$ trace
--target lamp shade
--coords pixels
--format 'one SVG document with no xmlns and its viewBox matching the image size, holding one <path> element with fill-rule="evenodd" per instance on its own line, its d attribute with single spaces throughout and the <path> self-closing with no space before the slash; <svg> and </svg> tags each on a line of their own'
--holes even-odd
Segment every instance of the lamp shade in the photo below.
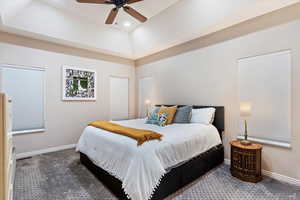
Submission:
<svg viewBox="0 0 300 200">
<path fill-rule="evenodd" d="M 252 106 L 253 105 L 249 102 L 241 102 L 240 105 L 240 115 L 243 117 L 251 116 Z"/>
<path fill-rule="evenodd" d="M 151 103 L 151 101 L 147 99 L 145 102 L 146 105 L 150 105 Z"/>
</svg>

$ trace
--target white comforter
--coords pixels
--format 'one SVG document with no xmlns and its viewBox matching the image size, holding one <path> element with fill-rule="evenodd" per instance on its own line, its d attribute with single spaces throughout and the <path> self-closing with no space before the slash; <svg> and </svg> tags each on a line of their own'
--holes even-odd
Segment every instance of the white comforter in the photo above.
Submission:
<svg viewBox="0 0 300 200">
<path fill-rule="evenodd" d="M 77 150 L 87 155 L 95 164 L 108 172 L 115 177 L 122 181 L 122 186 L 127 196 L 133 200 L 147 200 L 151 198 L 154 191 L 159 184 L 167 169 L 184 161 L 188 160 L 209 149 L 221 143 L 221 139 L 217 130 L 214 126 L 210 125 L 196 124 L 174 124 L 164 127 L 160 127 L 155 125 L 145 124 L 145 119 L 136 119 L 138 120 L 119 121 L 115 123 L 134 128 L 153 130 L 164 135 L 161 141 L 155 140 L 149 141 L 138 147 L 136 141 L 127 137 L 112 133 L 107 133 L 107 131 L 89 126 L 84 131 L 77 145 Z"/>
</svg>

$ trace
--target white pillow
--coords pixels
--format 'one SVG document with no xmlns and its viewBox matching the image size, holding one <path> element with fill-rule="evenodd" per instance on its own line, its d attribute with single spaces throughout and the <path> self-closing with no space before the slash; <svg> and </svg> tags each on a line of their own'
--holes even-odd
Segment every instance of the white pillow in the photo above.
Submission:
<svg viewBox="0 0 300 200">
<path fill-rule="evenodd" d="M 191 123 L 199 123 L 208 125 L 213 123 L 214 119 L 215 111 L 217 109 L 213 108 L 201 108 L 199 109 L 192 109 L 192 112 Z"/>
</svg>

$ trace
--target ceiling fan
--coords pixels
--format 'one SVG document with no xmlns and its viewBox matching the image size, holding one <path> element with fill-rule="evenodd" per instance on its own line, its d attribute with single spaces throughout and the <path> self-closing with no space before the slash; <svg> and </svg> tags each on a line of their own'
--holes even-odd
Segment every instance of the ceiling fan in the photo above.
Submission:
<svg viewBox="0 0 300 200">
<path fill-rule="evenodd" d="M 82 3 L 104 4 L 111 4 L 115 5 L 115 8 L 112 9 L 109 14 L 107 18 L 105 23 L 108 24 L 113 24 L 120 8 L 123 8 L 124 11 L 141 22 L 143 23 L 143 22 L 147 21 L 147 18 L 138 12 L 134 9 L 128 6 L 128 4 L 131 4 L 142 1 L 144 0 L 76 0 L 77 2 Z"/>
</svg>

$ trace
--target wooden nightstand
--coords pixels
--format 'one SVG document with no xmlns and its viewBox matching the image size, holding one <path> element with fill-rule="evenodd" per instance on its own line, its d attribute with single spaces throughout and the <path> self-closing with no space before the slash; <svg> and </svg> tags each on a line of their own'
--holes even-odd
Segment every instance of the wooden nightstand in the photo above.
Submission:
<svg viewBox="0 0 300 200">
<path fill-rule="evenodd" d="M 231 146 L 231 168 L 230 168 L 232 176 L 233 176 L 240 179 L 244 181 L 257 183 L 258 182 L 262 180 L 261 169 L 261 159 L 262 145 L 254 143 L 251 143 L 253 144 L 247 146 L 243 145 L 238 141 L 232 141 L 230 142 Z"/>
</svg>

